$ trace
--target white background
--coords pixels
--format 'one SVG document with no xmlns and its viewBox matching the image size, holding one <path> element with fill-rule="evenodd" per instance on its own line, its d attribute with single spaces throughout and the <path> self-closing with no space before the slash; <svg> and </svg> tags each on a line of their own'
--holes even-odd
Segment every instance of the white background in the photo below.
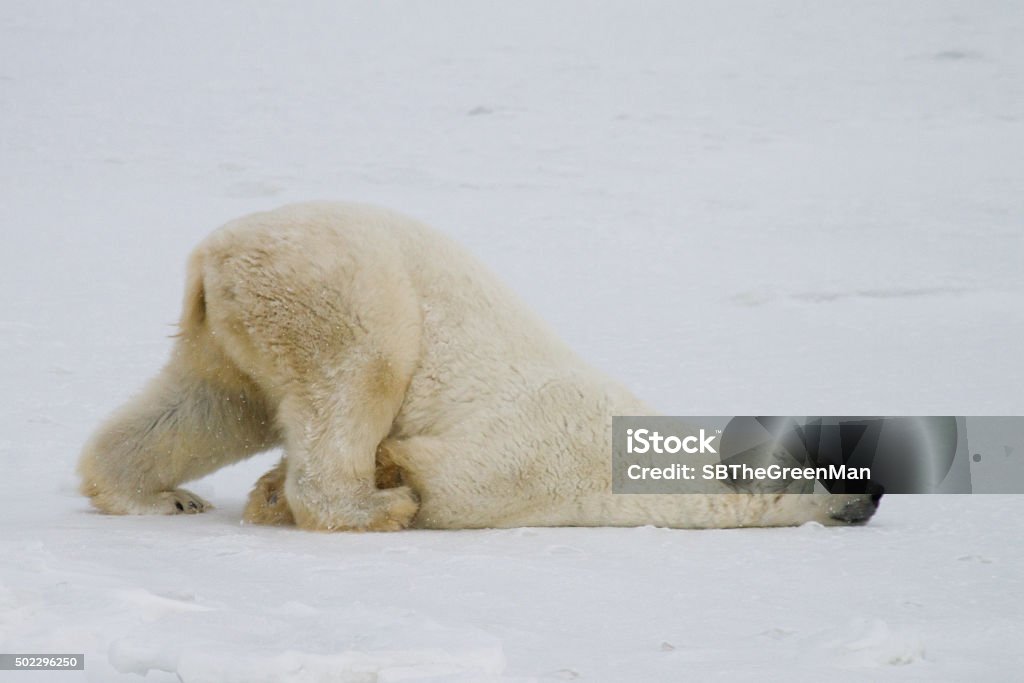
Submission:
<svg viewBox="0 0 1024 683">
<path fill-rule="evenodd" d="M 85 673 L 4 675 L 4 680 L 128 681 L 149 670 L 146 681 L 649 680 L 1014 680 L 1022 669 L 1021 498 L 1009 496 L 887 498 L 869 527 L 693 532 L 652 529 L 563 529 L 323 535 L 238 525 L 250 483 L 277 457 L 266 455 L 194 484 L 218 509 L 202 517 L 124 518 L 95 515 L 75 490 L 74 462 L 90 430 L 157 370 L 168 353 L 189 249 L 216 225 L 243 213 L 310 198 L 367 200 L 411 213 L 453 236 L 499 273 L 584 356 L 668 414 L 1023 414 L 1024 10 L 1017 2 L 529 2 L 501 3 L 68 2 L 4 0 L 0 13 L 0 652 L 87 652 Z"/>
</svg>

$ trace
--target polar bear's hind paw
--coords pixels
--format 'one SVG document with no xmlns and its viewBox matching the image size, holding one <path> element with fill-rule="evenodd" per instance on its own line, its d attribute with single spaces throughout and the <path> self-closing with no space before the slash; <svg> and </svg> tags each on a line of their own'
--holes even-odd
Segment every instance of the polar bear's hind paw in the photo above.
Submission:
<svg viewBox="0 0 1024 683">
<path fill-rule="evenodd" d="M 163 514 L 198 514 L 213 509 L 212 505 L 198 496 L 185 489 L 177 489 L 157 494 L 157 500 Z"/>
<path fill-rule="evenodd" d="M 295 521 L 283 489 L 286 475 L 286 461 L 282 460 L 276 467 L 265 474 L 259 479 L 251 493 L 243 514 L 243 519 L 246 523 L 264 525 L 287 526 L 294 525 Z"/>
<path fill-rule="evenodd" d="M 200 497 L 184 489 L 175 489 L 127 497 L 122 495 L 97 492 L 94 487 L 87 486 L 83 488 L 90 497 L 94 507 L 105 514 L 124 515 L 128 514 L 135 515 L 157 514 L 170 515 L 203 513 L 215 507 Z"/>
<path fill-rule="evenodd" d="M 398 486 L 393 488 L 378 490 L 373 499 L 378 505 L 374 521 L 367 525 L 366 530 L 377 531 L 396 531 L 408 528 L 419 509 L 418 497 L 408 486 Z"/>
</svg>

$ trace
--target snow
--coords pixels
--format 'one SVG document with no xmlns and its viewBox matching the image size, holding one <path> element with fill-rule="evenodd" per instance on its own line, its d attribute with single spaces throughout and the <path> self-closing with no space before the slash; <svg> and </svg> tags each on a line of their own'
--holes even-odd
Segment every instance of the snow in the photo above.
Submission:
<svg viewBox="0 0 1024 683">
<path fill-rule="evenodd" d="M 218 508 L 207 515 L 169 518 L 106 517 L 92 512 L 75 490 L 74 462 L 90 430 L 159 368 L 170 346 L 187 252 L 208 230 L 237 215 L 300 199 L 331 198 L 376 202 L 418 216 L 452 235 L 496 270 L 584 356 L 669 414 L 1022 414 L 1024 249 L 1024 9 L 1015 2 L 713 3 L 524 2 L 510 3 L 137 3 L 7 0 L 0 9 L 0 373 L 5 398 L 0 417 L 0 652 L 85 652 L 85 672 L 3 674 L 4 681 L 219 681 L 810 680 L 1014 680 L 1023 668 L 1021 496 L 889 496 L 869 527 L 690 532 L 656 529 L 549 529 L 325 535 L 239 525 L 244 495 L 277 454 L 261 455 L 192 486 Z"/>
</svg>

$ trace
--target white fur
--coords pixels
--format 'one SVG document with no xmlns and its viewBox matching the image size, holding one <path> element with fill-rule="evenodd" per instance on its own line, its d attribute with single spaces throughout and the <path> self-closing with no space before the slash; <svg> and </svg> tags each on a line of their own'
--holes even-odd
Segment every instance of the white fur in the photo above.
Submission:
<svg viewBox="0 0 1024 683">
<path fill-rule="evenodd" d="M 397 213 L 354 204 L 306 203 L 240 218 L 213 233 L 192 255 L 179 337 L 169 364 L 142 394 L 112 417 L 87 445 L 80 464 L 84 491 L 100 509 L 112 513 L 201 512 L 208 504 L 177 486 L 258 451 L 283 443 L 288 458 L 259 483 L 246 514 L 251 521 L 290 522 L 312 529 L 472 528 L 541 525 L 656 525 L 682 527 L 778 526 L 814 520 L 830 524 L 864 520 L 873 509 L 862 496 L 761 495 L 720 494 L 710 495 L 616 495 L 611 492 L 611 415 L 653 415 L 653 411 L 621 386 L 586 365 L 479 263 L 437 232 Z M 397 465 L 405 485 L 380 488 L 380 469 Z"/>
</svg>

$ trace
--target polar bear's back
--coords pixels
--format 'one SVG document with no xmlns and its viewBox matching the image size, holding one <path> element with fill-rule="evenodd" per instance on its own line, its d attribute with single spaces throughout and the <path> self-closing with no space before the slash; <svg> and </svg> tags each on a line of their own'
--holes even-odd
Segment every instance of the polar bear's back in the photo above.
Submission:
<svg viewBox="0 0 1024 683">
<path fill-rule="evenodd" d="M 350 280 L 350 294 L 357 297 L 372 296 L 385 277 L 398 287 L 409 287 L 419 304 L 425 323 L 463 328 L 463 332 L 485 333 L 514 339 L 526 335 L 537 341 L 556 341 L 546 325 L 480 262 L 439 231 L 399 212 L 361 203 L 316 201 L 290 204 L 269 211 L 251 214 L 227 223 L 212 234 L 196 251 L 219 255 L 223 258 L 245 258 L 258 267 L 288 270 L 298 279 L 322 277 L 340 273 Z"/>
<path fill-rule="evenodd" d="M 184 317 L 187 322 L 194 302 L 211 301 L 210 321 L 226 331 L 273 327 L 288 338 L 276 338 L 256 354 L 270 357 L 278 347 L 309 349 L 309 362 L 316 362 L 317 337 L 330 328 L 351 327 L 354 335 L 369 330 L 379 346 L 404 348 L 417 369 L 409 390 L 414 394 L 480 394 L 471 384 L 501 385 L 510 368 L 531 368 L 539 377 L 548 375 L 551 368 L 578 368 L 581 362 L 528 308 L 483 265 L 440 232 L 400 213 L 363 204 L 311 201 L 253 214 L 227 223 L 201 243 L 192 257 Z M 246 339 L 238 348 L 252 346 Z M 261 360 L 250 356 L 248 364 Z"/>
</svg>

